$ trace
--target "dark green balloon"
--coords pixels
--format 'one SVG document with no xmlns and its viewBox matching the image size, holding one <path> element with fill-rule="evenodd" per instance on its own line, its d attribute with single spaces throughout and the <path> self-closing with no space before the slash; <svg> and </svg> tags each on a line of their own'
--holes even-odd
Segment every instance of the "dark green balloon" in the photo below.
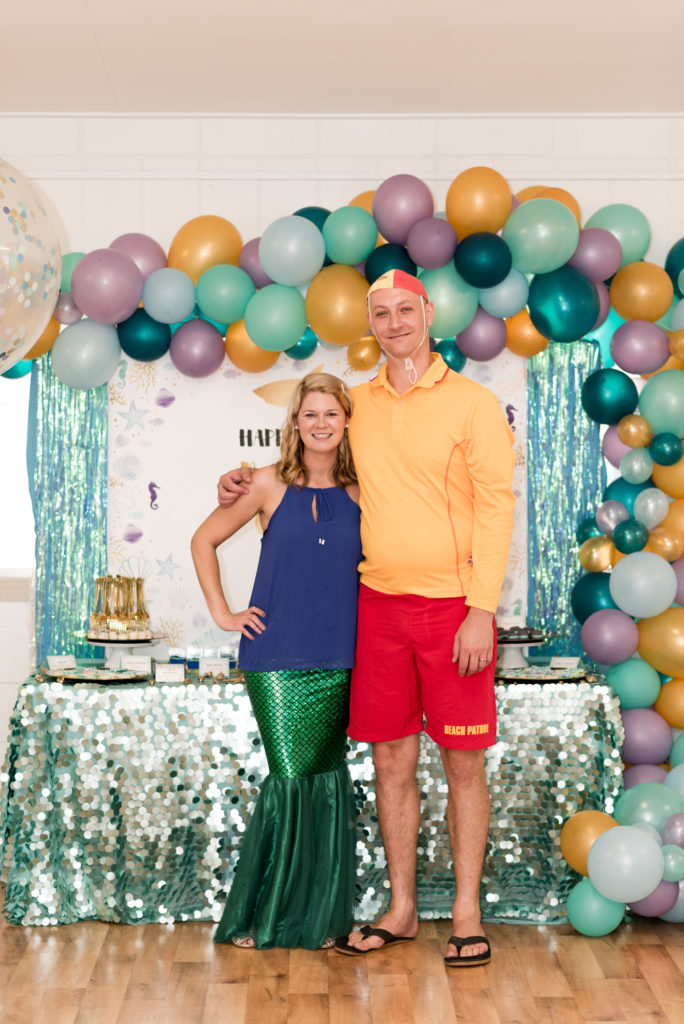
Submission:
<svg viewBox="0 0 684 1024">
<path fill-rule="evenodd" d="M 379 277 L 386 272 L 393 269 L 400 269 L 412 275 L 416 275 L 416 264 L 412 261 L 404 247 L 393 243 L 386 243 L 375 248 L 366 259 L 364 271 L 367 280 L 371 284 Z"/>
<path fill-rule="evenodd" d="M 466 356 L 459 348 L 454 338 L 449 338 L 437 342 L 434 349 L 442 358 L 449 368 L 459 373 L 464 367 L 466 360 Z"/>
<path fill-rule="evenodd" d="M 33 360 L 18 360 L 12 367 L 0 374 L 0 376 L 9 379 L 19 379 L 29 373 L 31 370 Z"/>
<path fill-rule="evenodd" d="M 566 265 L 548 273 L 536 275 L 531 281 L 528 298 L 528 308 L 531 321 L 541 334 L 555 342 L 568 342 L 578 340 L 592 330 L 599 315 L 600 307 L 598 293 L 593 283 L 584 275 L 571 266 Z"/>
<path fill-rule="evenodd" d="M 634 553 L 643 549 L 648 540 L 649 532 L 647 528 L 640 522 L 633 518 L 629 518 L 618 523 L 613 530 L 611 537 L 613 543 L 616 549 L 624 554 Z"/>
<path fill-rule="evenodd" d="M 605 572 L 588 573 L 580 578 L 574 586 L 571 593 L 571 606 L 573 613 L 581 624 L 594 612 L 605 609 L 613 609 L 618 608 L 611 596 L 609 587 L 610 574 Z"/>
<path fill-rule="evenodd" d="M 633 412 L 637 405 L 638 395 L 636 386 L 631 378 L 621 371 L 613 368 L 606 368 L 595 371 L 582 384 L 581 395 L 582 406 L 589 417 L 599 423 L 616 424 L 625 416 Z"/>
<path fill-rule="evenodd" d="M 288 349 L 285 350 L 285 354 L 296 360 L 303 360 L 309 357 L 317 347 L 318 339 L 311 327 L 307 326 L 304 332 L 298 341 Z"/>
<path fill-rule="evenodd" d="M 318 229 L 322 231 L 323 224 L 331 212 L 330 210 L 316 205 L 312 205 L 301 208 L 295 211 L 294 216 L 302 217 L 312 222 Z"/>
<path fill-rule="evenodd" d="M 653 437 L 649 445 L 649 452 L 654 462 L 659 465 L 672 465 L 679 461 L 682 455 L 682 442 L 678 436 L 673 433 L 665 432 L 657 434 Z"/>
<path fill-rule="evenodd" d="M 664 269 L 671 279 L 674 287 L 675 295 L 680 298 L 682 297 L 682 291 L 678 282 L 679 276 L 684 267 L 684 237 L 675 242 L 669 251 L 664 265 Z"/>
<path fill-rule="evenodd" d="M 164 355 L 169 350 L 171 335 L 171 329 L 169 325 L 154 320 L 144 309 L 140 308 L 135 311 L 131 317 L 117 325 L 117 330 L 121 347 L 125 354 L 134 359 L 145 362 L 154 361 Z"/>
<path fill-rule="evenodd" d="M 585 541 L 591 537 L 603 535 L 601 530 L 598 526 L 594 516 L 589 516 L 582 520 L 578 525 L 576 529 L 576 536 L 577 542 L 581 545 Z"/>
<path fill-rule="evenodd" d="M 644 490 L 654 486 L 650 480 L 640 484 L 634 484 L 630 483 L 623 478 L 619 477 L 610 483 L 603 492 L 602 501 L 616 500 L 625 505 L 631 516 L 633 516 L 635 498 Z"/>
<path fill-rule="evenodd" d="M 461 277 L 469 284 L 478 288 L 492 287 L 504 280 L 512 267 L 512 259 L 510 250 L 503 238 L 490 232 L 473 232 L 457 245 L 454 257 L 454 264 Z"/>
</svg>

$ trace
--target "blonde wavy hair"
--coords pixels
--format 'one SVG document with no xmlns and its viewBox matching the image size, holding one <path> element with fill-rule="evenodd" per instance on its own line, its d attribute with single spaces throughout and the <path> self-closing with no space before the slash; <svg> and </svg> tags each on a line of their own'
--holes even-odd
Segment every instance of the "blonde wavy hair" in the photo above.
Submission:
<svg viewBox="0 0 684 1024">
<path fill-rule="evenodd" d="M 338 401 L 347 417 L 352 415 L 352 400 L 346 385 L 336 376 L 321 372 L 314 372 L 306 375 L 296 386 L 289 401 L 287 417 L 282 430 L 281 441 L 281 456 L 276 466 L 277 476 L 289 486 L 294 486 L 299 478 L 303 478 L 303 487 L 308 483 L 308 475 L 304 460 L 304 447 L 299 432 L 295 429 L 294 420 L 298 415 L 305 397 L 312 392 L 318 392 L 330 395 Z M 339 445 L 333 471 L 333 478 L 337 487 L 345 487 L 356 482 L 357 478 L 346 430 Z"/>
</svg>

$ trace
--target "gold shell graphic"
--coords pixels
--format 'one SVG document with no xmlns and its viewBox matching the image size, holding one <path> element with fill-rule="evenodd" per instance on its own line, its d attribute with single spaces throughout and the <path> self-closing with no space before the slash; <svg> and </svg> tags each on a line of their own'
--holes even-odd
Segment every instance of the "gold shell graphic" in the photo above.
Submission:
<svg viewBox="0 0 684 1024">
<path fill-rule="evenodd" d="M 253 393 L 269 404 L 280 406 L 286 408 L 288 404 L 291 394 L 301 378 L 294 378 L 275 381 L 257 388 L 253 389 Z M 308 372 L 321 372 L 324 368 L 322 364 Z"/>
</svg>

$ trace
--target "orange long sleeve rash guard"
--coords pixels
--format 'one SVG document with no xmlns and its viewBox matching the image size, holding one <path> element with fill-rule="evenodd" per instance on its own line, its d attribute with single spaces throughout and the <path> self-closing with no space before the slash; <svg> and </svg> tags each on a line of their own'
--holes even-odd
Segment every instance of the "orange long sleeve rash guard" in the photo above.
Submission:
<svg viewBox="0 0 684 1024">
<path fill-rule="evenodd" d="M 405 393 L 398 395 L 388 382 L 386 365 L 382 366 L 376 378 L 353 389 L 354 410 L 348 429 L 360 485 L 361 525 L 363 560 L 360 565 L 361 583 L 388 594 L 415 594 L 430 597 L 465 596 L 467 605 L 495 613 L 504 579 L 513 522 L 513 436 L 495 396 L 481 385 L 450 370 L 436 354 L 427 372 Z"/>
</svg>

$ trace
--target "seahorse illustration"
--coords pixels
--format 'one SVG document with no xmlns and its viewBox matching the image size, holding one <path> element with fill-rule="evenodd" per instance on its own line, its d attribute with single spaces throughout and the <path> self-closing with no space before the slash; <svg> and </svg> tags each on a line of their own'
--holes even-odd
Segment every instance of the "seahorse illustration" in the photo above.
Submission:
<svg viewBox="0 0 684 1024">
<path fill-rule="evenodd" d="M 150 508 L 154 510 L 158 509 L 157 497 L 160 486 L 153 482 L 149 482 L 148 488 L 150 495 Z"/>
<path fill-rule="evenodd" d="M 514 432 L 516 428 L 514 424 L 515 418 L 514 413 L 518 410 L 510 402 L 506 407 L 506 414 L 508 421 L 509 425 Z"/>
</svg>

